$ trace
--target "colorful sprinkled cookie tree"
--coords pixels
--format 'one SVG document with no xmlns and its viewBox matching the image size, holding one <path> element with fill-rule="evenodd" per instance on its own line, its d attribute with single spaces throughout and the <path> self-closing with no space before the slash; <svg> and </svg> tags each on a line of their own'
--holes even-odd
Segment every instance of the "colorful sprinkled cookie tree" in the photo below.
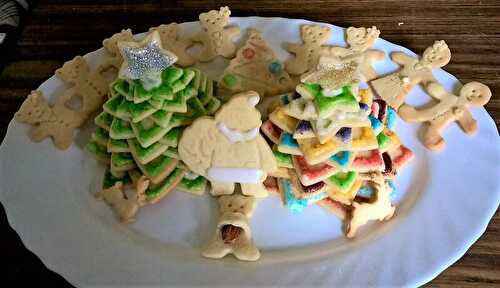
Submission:
<svg viewBox="0 0 500 288">
<path fill-rule="evenodd" d="M 272 106 L 268 120 L 262 125 L 261 130 L 274 145 L 274 152 L 279 168 L 264 183 L 269 190 L 280 193 L 284 204 L 295 213 L 301 212 L 308 205 L 317 204 L 344 220 L 348 221 L 359 207 L 366 207 L 358 203 L 373 202 L 377 200 L 375 184 L 381 181 L 386 188 L 392 190 L 390 196 L 394 195 L 394 187 L 392 181 L 400 170 L 413 156 L 412 152 L 402 144 L 394 130 L 397 112 L 380 99 L 373 99 L 371 91 L 359 88 L 359 62 L 355 57 L 342 59 L 321 57 L 316 70 L 302 75 L 301 82 L 296 88 L 297 92 L 282 95 Z M 349 236 L 353 237 L 355 230 L 351 230 Z"/>
<path fill-rule="evenodd" d="M 205 191 L 206 181 L 203 177 L 190 172 L 186 166 L 178 160 L 177 145 L 184 128 L 200 116 L 211 115 L 220 107 L 220 101 L 214 95 L 214 82 L 208 79 L 206 75 L 197 69 L 174 67 L 177 56 L 162 48 L 158 32 L 151 32 L 142 42 L 118 42 L 118 46 L 124 60 L 117 79 L 110 85 L 109 98 L 103 105 L 103 111 L 95 119 L 95 124 L 99 127 L 94 131 L 85 149 L 97 159 L 109 165 L 104 178 L 103 189 L 113 187 L 116 182 L 121 182 L 124 186 L 133 185 L 144 194 L 146 203 L 155 203 L 177 186 L 184 191 L 200 194 Z"/>
</svg>

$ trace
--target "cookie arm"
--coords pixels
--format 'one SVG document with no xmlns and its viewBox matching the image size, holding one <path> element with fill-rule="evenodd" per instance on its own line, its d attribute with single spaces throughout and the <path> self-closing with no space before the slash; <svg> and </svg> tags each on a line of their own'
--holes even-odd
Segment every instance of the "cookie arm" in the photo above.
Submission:
<svg viewBox="0 0 500 288">
<path fill-rule="evenodd" d="M 416 109 L 415 107 L 405 104 L 404 104 L 398 109 L 398 114 L 401 118 L 402 119 L 407 122 L 419 122 L 428 121 L 434 118 L 438 115 L 436 107 L 438 105 L 425 109 Z"/>
<path fill-rule="evenodd" d="M 297 53 L 300 48 L 303 45 L 296 43 L 286 43 L 286 50 L 292 53 Z"/>
<path fill-rule="evenodd" d="M 445 90 L 445 88 L 440 85 L 440 84 L 436 82 L 432 82 L 427 85 L 426 85 L 425 89 L 428 94 L 435 99 L 436 99 L 440 100 L 445 98 L 449 93 Z"/>
<path fill-rule="evenodd" d="M 401 65 L 407 65 L 417 60 L 416 58 L 407 55 L 407 54 L 397 51 L 399 52 L 395 52 L 391 53 L 391 60 Z"/>
<path fill-rule="evenodd" d="M 275 157 L 269 146 L 262 136 L 258 135 L 260 136 L 257 136 L 257 142 L 260 156 L 261 168 L 263 170 L 266 172 L 270 172 L 275 171 L 278 169 Z"/>
</svg>

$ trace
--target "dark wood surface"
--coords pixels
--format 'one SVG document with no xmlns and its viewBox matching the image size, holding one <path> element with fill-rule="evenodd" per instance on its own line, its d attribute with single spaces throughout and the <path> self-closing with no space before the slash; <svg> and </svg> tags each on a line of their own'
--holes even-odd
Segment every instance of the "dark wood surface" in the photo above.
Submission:
<svg viewBox="0 0 500 288">
<path fill-rule="evenodd" d="M 102 40 L 123 28 L 131 28 L 135 32 L 142 32 L 153 26 L 164 23 L 190 21 L 196 20 L 199 13 L 225 5 L 229 5 L 234 16 L 276 16 L 307 19 L 333 23 L 342 26 L 367 26 L 376 25 L 382 32 L 381 37 L 409 48 L 419 53 L 435 40 L 445 39 L 452 52 L 452 60 L 445 68 L 464 82 L 475 80 L 490 86 L 494 96 L 486 108 L 498 125 L 500 121 L 500 69 L 500 1 L 490 0 L 472 0 L 450 1 L 445 0 L 423 1 L 331 1 L 314 0 L 214 1 L 205 0 L 173 1 L 88 1 L 44 0 L 38 2 L 24 19 L 24 24 L 14 48 L 0 56 L 7 63 L 0 75 L 0 141 L 4 137 L 8 123 L 30 90 L 35 89 L 64 62 L 79 54 L 84 54 L 100 47 Z M 461 259 L 431 282 L 431 286 L 453 287 L 475 286 L 500 286 L 500 218 L 498 210 L 484 234 Z M 34 280 L 40 283 L 67 284 L 60 276 L 46 269 L 36 256 L 24 248 L 18 236 L 8 225 L 2 207 L 0 215 L 3 255 L 3 262 L 7 264 L 7 279 L 19 283 Z"/>
</svg>

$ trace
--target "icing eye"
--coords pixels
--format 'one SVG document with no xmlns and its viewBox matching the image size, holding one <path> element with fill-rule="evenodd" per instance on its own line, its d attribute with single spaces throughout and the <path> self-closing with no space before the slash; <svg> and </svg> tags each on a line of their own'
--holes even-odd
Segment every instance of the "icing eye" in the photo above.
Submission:
<svg viewBox="0 0 500 288">
<path fill-rule="evenodd" d="M 227 205 L 229 209 L 230 208 L 232 207 L 232 204 L 231 203 Z"/>
<path fill-rule="evenodd" d="M 244 209 L 244 205 L 242 205 L 241 204 L 240 209 Z"/>
<path fill-rule="evenodd" d="M 473 88 L 471 92 L 473 93 L 476 93 L 476 90 L 474 89 Z"/>
</svg>

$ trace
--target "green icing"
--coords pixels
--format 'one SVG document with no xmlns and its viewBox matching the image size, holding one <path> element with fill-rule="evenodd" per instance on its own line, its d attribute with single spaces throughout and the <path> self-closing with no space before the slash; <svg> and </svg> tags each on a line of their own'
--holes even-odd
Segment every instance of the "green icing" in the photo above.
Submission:
<svg viewBox="0 0 500 288">
<path fill-rule="evenodd" d="M 184 72 L 182 69 L 171 66 L 163 71 L 162 74 L 162 81 L 169 84 L 170 85 L 174 83 L 175 81 L 179 79 L 183 76 Z"/>
<path fill-rule="evenodd" d="M 279 167 L 293 168 L 292 156 L 289 154 L 283 153 L 276 150 L 273 151 L 273 152 Z"/>
<path fill-rule="evenodd" d="M 170 187 L 174 184 L 174 183 L 184 172 L 184 170 L 177 168 L 174 171 L 166 177 L 162 182 L 155 186 L 150 188 L 145 191 L 146 197 L 149 199 L 154 198 L 159 196 Z"/>
<path fill-rule="evenodd" d="M 171 128 L 171 127 L 164 128 L 154 123 L 150 128 L 146 129 L 140 121 L 139 123 L 132 123 L 132 128 L 137 139 L 144 148 L 148 147 L 162 138 Z"/>
<path fill-rule="evenodd" d="M 347 85 L 342 88 L 342 93 L 336 96 L 329 97 L 322 94 L 321 90 L 321 86 L 318 84 L 302 84 L 304 89 L 312 96 L 314 97 L 314 101 L 315 105 L 320 117 L 327 117 L 330 112 L 334 109 L 339 109 L 346 108 L 350 110 L 355 110 L 359 109 L 359 105 L 356 98 L 352 93 L 351 86 Z"/>
<path fill-rule="evenodd" d="M 171 100 L 165 100 L 163 103 L 163 110 L 167 111 L 168 112 L 178 112 L 182 113 L 187 111 L 187 107 L 185 93 L 182 92 L 182 91 L 175 94 L 173 99 Z"/>
<path fill-rule="evenodd" d="M 110 114 L 104 111 L 103 111 L 94 119 L 94 123 L 98 126 L 107 130 L 109 130 L 113 121 L 113 119 L 114 117 Z"/>
<path fill-rule="evenodd" d="M 98 143 L 93 140 L 90 140 L 86 145 L 84 149 L 98 160 L 105 160 L 109 158 L 109 154 L 107 152 L 107 147 Z"/>
<path fill-rule="evenodd" d="M 182 179 L 178 186 L 179 189 L 191 191 L 198 191 L 205 190 L 207 182 L 207 180 L 202 176 L 198 176 L 198 177 L 192 180 L 185 178 Z"/>
<path fill-rule="evenodd" d="M 223 77 L 223 79 L 224 83 L 229 87 L 236 85 L 237 81 L 238 81 L 236 77 L 237 76 L 235 76 L 231 74 L 228 74 Z"/>
<path fill-rule="evenodd" d="M 118 107 L 122 102 L 124 98 L 120 95 L 118 95 L 107 100 L 103 105 L 103 110 L 112 115 L 115 116 L 116 111 Z"/>
<path fill-rule="evenodd" d="M 171 129 L 162 139 L 160 142 L 167 145 L 168 146 L 173 147 L 177 147 L 180 137 L 181 134 L 184 128 L 180 127 L 176 127 L 176 128 Z"/>
<path fill-rule="evenodd" d="M 159 174 L 165 170 L 167 166 L 171 164 L 174 159 L 166 156 L 161 155 L 143 166 L 144 172 L 153 177 Z"/>
<path fill-rule="evenodd" d="M 184 72 L 184 73 L 181 78 L 173 83 L 171 87 L 172 87 L 173 92 L 175 93 L 184 89 L 194 77 L 195 76 L 195 72 L 194 71 L 189 69 L 185 69 Z"/>
<path fill-rule="evenodd" d="M 151 119 L 158 125 L 162 127 L 168 127 L 170 120 L 172 116 L 172 112 L 168 112 L 163 110 L 159 110 L 157 111 L 151 115 Z"/>
<path fill-rule="evenodd" d="M 192 115 L 197 117 L 206 115 L 207 114 L 205 108 L 199 99 L 200 98 L 194 97 L 193 97 L 187 101 L 187 104 L 193 114 Z"/>
<path fill-rule="evenodd" d="M 158 142 L 153 144 L 147 148 L 143 148 L 138 141 L 134 140 L 129 140 L 130 142 L 131 148 L 134 149 L 135 154 L 139 161 L 143 164 L 147 163 L 148 158 L 151 158 L 152 156 L 160 154 L 165 151 L 167 146 L 159 143 Z"/>
<path fill-rule="evenodd" d="M 110 137 L 113 139 L 125 139 L 132 138 L 134 137 L 134 133 L 129 122 L 116 118 L 115 118 L 112 123 L 110 130 Z"/>
<path fill-rule="evenodd" d="M 205 108 L 208 115 L 212 115 L 219 109 L 221 105 L 221 101 L 215 97 L 212 97 L 212 98 L 208 104 L 207 104 Z"/>
<path fill-rule="evenodd" d="M 98 127 L 93 133 L 92 132 L 91 139 L 100 144 L 106 146 L 109 139 L 108 131 L 102 128 Z"/>
<path fill-rule="evenodd" d="M 133 158 L 131 154 L 129 153 L 112 153 L 111 158 L 111 162 L 112 162 L 114 166 L 119 167 L 130 165 L 135 163 Z"/>
<path fill-rule="evenodd" d="M 206 105 L 210 102 L 213 97 L 213 81 L 208 79 L 207 84 L 204 90 L 200 91 L 198 97 L 203 105 L 205 106 Z"/>
<path fill-rule="evenodd" d="M 340 172 L 334 175 L 329 177 L 327 180 L 328 183 L 337 186 L 340 190 L 344 191 L 350 188 L 353 184 L 357 177 L 357 172 L 353 171 L 349 171 L 351 172 L 343 173 L 345 172 Z"/>
<path fill-rule="evenodd" d="M 198 90 L 200 86 L 202 77 L 204 76 L 206 77 L 201 71 L 197 69 L 193 69 L 193 70 L 195 73 L 195 75 L 191 83 L 192 87 L 196 90 Z"/>
<path fill-rule="evenodd" d="M 379 149 L 384 149 L 390 144 L 391 140 L 387 135 L 382 132 L 377 135 L 377 139 L 379 147 Z"/>
<path fill-rule="evenodd" d="M 144 119 L 153 114 L 156 110 L 152 105 L 147 102 L 144 102 L 136 104 L 129 102 L 130 103 L 129 108 L 130 113 L 132 116 L 132 122 L 136 123 Z"/>
<path fill-rule="evenodd" d="M 123 177 L 117 177 L 113 176 L 109 170 L 106 170 L 104 175 L 103 184 L 103 188 L 106 189 L 107 189 L 115 185 L 116 182 L 122 182 L 123 185 L 126 185 L 131 183 L 132 182 L 128 174 L 126 172 Z"/>
<path fill-rule="evenodd" d="M 118 79 L 114 81 L 111 85 L 112 89 L 112 91 L 114 91 L 128 98 L 130 97 L 130 91 L 131 87 L 128 81 L 118 78 Z"/>
<path fill-rule="evenodd" d="M 127 152 L 129 151 L 129 147 L 127 141 L 125 140 L 119 139 L 121 140 L 115 139 L 110 139 L 108 142 L 108 150 L 109 150 L 113 152 Z"/>
<path fill-rule="evenodd" d="M 165 100 L 160 100 L 150 99 L 148 102 L 151 106 L 158 110 L 159 108 L 160 110 L 163 106 L 163 104 Z"/>
<path fill-rule="evenodd" d="M 130 105 L 131 102 L 130 102 L 125 99 L 123 99 L 123 101 L 121 103 L 117 108 L 115 114 L 116 117 L 126 121 L 130 121 L 131 117 L 131 114 L 129 110 L 129 107 L 134 105 Z"/>
</svg>

